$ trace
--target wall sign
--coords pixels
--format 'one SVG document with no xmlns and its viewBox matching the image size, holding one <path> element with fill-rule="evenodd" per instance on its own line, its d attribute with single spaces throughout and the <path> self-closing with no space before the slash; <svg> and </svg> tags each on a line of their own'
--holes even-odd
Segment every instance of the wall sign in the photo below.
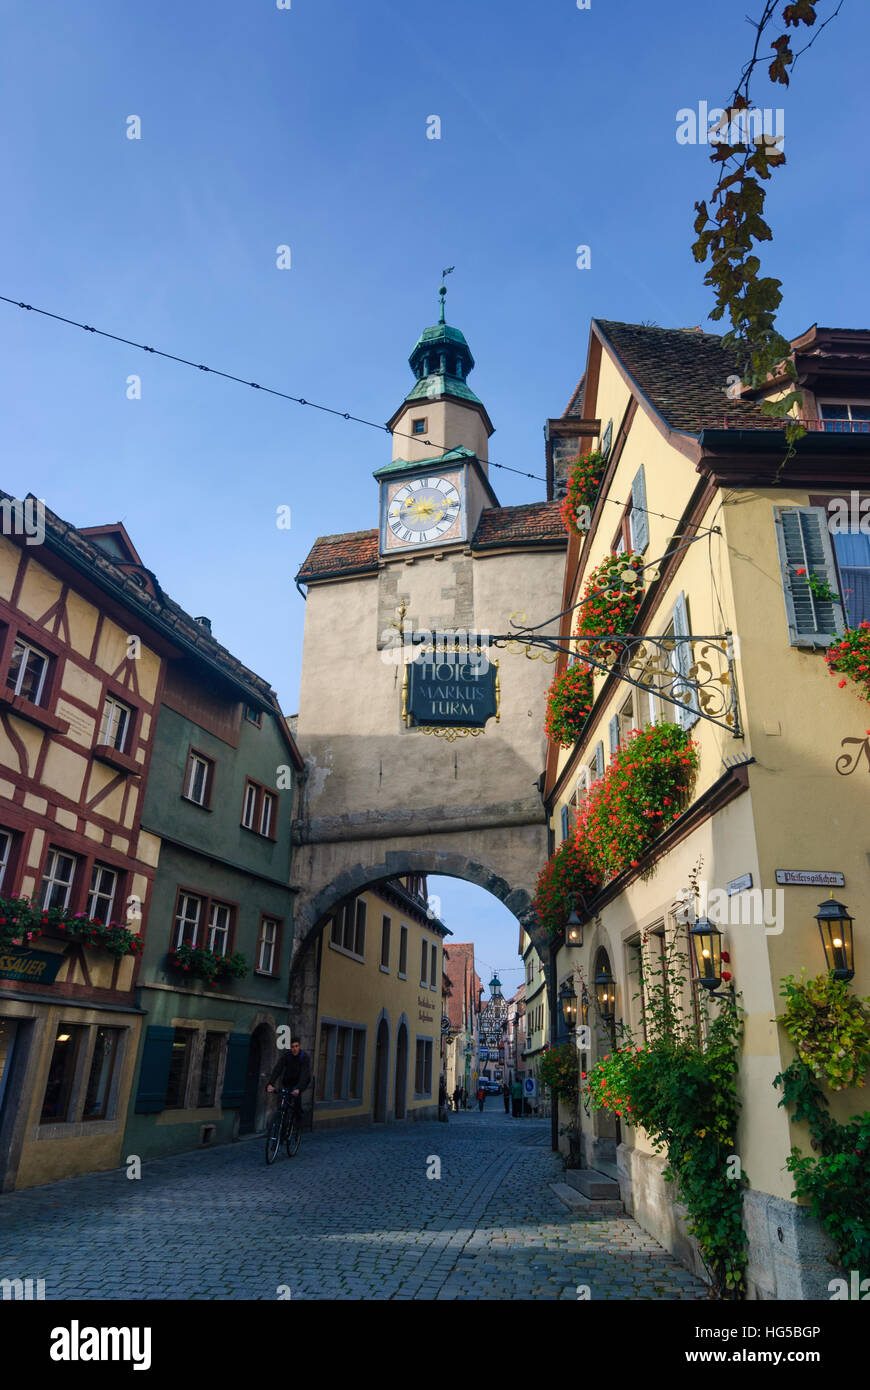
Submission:
<svg viewBox="0 0 870 1390">
<path fill-rule="evenodd" d="M 725 884 L 727 896 L 731 896 L 740 892 L 752 888 L 752 873 L 747 873 L 731 881 Z"/>
<path fill-rule="evenodd" d="M 421 732 L 439 734 L 450 741 L 461 736 L 479 736 L 490 718 L 500 719 L 500 684 L 498 662 L 491 659 L 483 646 L 470 644 L 460 647 L 454 642 L 453 650 L 426 646 L 414 660 L 405 664 L 402 715 L 406 726 L 419 728 Z"/>
<path fill-rule="evenodd" d="M 0 953 L 0 979 L 8 979 L 43 985 L 54 984 L 60 965 L 65 958 L 64 953 L 52 953 L 29 949 L 10 947 Z"/>
<path fill-rule="evenodd" d="M 845 887 L 844 873 L 836 871 L 813 871 L 783 870 L 777 869 L 775 875 L 777 884 L 809 886 L 838 887 Z"/>
</svg>

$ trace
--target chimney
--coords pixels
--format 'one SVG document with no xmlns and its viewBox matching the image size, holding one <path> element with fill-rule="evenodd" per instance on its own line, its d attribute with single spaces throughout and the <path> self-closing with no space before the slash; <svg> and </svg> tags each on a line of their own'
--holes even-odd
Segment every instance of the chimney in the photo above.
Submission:
<svg viewBox="0 0 870 1390">
<path fill-rule="evenodd" d="M 200 625 L 211 635 L 212 630 L 212 626 L 210 618 L 203 616 L 199 616 L 195 618 L 195 622 Z"/>
</svg>

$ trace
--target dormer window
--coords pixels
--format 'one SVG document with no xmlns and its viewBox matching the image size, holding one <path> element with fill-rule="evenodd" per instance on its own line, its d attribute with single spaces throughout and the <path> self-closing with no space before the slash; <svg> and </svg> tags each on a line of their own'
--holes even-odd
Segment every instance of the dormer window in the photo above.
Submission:
<svg viewBox="0 0 870 1390">
<path fill-rule="evenodd" d="M 425 435 L 427 428 L 427 419 L 424 417 L 415 419 L 412 422 L 412 433 L 415 435 Z"/>
<path fill-rule="evenodd" d="M 870 433 L 870 402 L 827 401 L 818 403 L 823 432 L 862 433 Z"/>
</svg>

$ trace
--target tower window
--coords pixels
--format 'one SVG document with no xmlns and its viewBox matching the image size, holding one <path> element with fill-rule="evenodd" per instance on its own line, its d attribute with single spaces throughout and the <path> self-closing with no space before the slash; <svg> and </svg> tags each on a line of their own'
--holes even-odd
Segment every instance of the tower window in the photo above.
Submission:
<svg viewBox="0 0 870 1390">
<path fill-rule="evenodd" d="M 416 435 L 422 435 L 426 433 L 427 427 L 427 420 L 425 417 L 412 420 L 412 432 Z"/>
</svg>

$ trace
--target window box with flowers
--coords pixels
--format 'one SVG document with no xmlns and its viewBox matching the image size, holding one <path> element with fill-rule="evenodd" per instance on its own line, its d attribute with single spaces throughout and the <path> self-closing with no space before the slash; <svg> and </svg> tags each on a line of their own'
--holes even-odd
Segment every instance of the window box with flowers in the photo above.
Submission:
<svg viewBox="0 0 870 1390">
<path fill-rule="evenodd" d="M 242 978 L 248 973 L 249 965 L 244 954 L 237 952 L 227 957 L 204 948 L 197 948 L 184 943 L 168 953 L 168 964 L 179 971 L 204 980 L 206 984 L 213 986 L 219 978 Z"/>
<path fill-rule="evenodd" d="M 552 940 L 560 935 L 571 912 L 593 896 L 598 885 L 575 837 L 568 837 L 551 857 L 538 876 L 534 905 L 540 925 Z"/>
<path fill-rule="evenodd" d="M 90 918 L 84 913 L 73 914 L 66 910 L 56 909 L 41 909 L 26 898 L 0 899 L 0 946 L 16 945 L 27 946 L 43 935 L 50 934 L 62 939 L 105 951 L 119 958 L 129 954 L 138 955 L 145 948 L 142 937 L 122 924 L 113 922 L 106 923 Z"/>
<path fill-rule="evenodd" d="M 588 519 L 600 489 L 605 467 L 605 460 L 600 452 L 592 451 L 579 456 L 571 466 L 568 477 L 566 494 L 560 506 L 560 514 L 567 530 L 574 535 L 583 536 L 588 532 Z"/>
<path fill-rule="evenodd" d="M 603 883 L 628 869 L 638 867 L 641 858 L 655 838 L 681 814 L 687 804 L 698 765 L 697 745 L 678 724 L 663 722 L 630 732 L 625 742 L 618 747 L 603 777 L 594 783 L 580 809 L 577 834 L 578 852 L 596 877 Z"/>
<path fill-rule="evenodd" d="M 847 628 L 841 639 L 826 650 L 825 658 L 829 673 L 842 676 L 838 683 L 841 689 L 847 685 L 847 677 L 857 684 L 859 699 L 870 701 L 870 622 L 864 621 L 856 628 Z"/>
<path fill-rule="evenodd" d="M 554 679 L 548 690 L 545 730 L 548 739 L 561 747 L 571 747 L 581 736 L 593 703 L 593 679 L 591 670 L 587 665 L 575 663 Z"/>
</svg>

